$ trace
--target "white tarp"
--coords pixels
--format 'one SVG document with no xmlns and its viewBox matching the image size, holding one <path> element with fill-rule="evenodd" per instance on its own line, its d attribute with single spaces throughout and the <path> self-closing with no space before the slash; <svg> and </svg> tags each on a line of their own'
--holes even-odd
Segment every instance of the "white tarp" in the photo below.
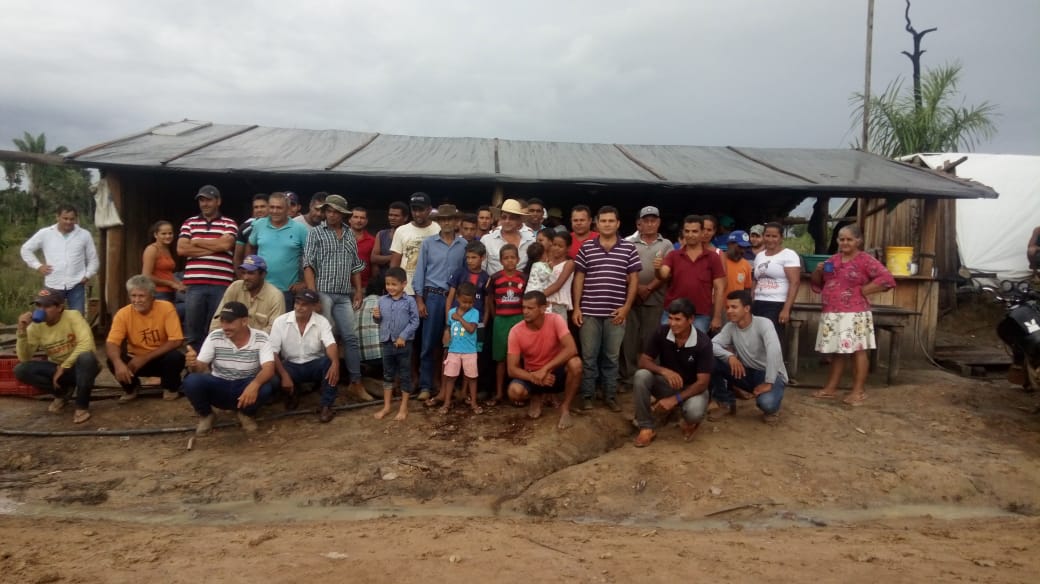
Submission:
<svg viewBox="0 0 1040 584">
<path fill-rule="evenodd" d="M 999 193 L 999 199 L 961 199 L 956 201 L 956 220 L 957 242 L 961 264 L 973 272 L 997 273 L 998 279 L 1017 281 L 1031 276 L 1026 255 L 1028 241 L 1034 228 L 1040 224 L 1040 156 L 959 153 L 917 155 L 931 168 L 941 167 L 945 161 L 953 162 L 967 155 L 967 160 L 957 166 L 957 176 L 974 180 L 990 187 Z"/>
</svg>

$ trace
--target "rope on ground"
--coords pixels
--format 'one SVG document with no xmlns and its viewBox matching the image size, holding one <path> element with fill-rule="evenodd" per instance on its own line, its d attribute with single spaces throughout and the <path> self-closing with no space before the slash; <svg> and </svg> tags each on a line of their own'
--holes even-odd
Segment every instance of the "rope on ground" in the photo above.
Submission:
<svg viewBox="0 0 1040 584">
<path fill-rule="evenodd" d="M 86 430 L 50 431 L 36 431 L 0 428 L 0 436 L 41 437 L 71 437 L 152 435 L 182 433 L 195 430 L 195 425 L 187 426 L 156 428 L 106 429 Z M 294 410 L 274 414 L 257 419 L 261 421 L 270 421 L 297 415 L 313 414 L 314 410 Z M 357 409 L 384 404 L 383 400 L 373 400 L 375 401 L 348 404 L 332 407 L 337 411 L 344 411 Z M 213 428 L 221 428 L 237 426 L 237 422 L 226 421 L 215 424 Z"/>
</svg>

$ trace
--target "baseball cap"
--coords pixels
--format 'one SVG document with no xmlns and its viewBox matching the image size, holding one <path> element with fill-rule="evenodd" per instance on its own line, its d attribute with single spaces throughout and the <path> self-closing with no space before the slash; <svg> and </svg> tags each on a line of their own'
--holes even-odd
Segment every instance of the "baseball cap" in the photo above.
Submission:
<svg viewBox="0 0 1040 584">
<path fill-rule="evenodd" d="M 644 206 L 640 211 L 638 217 L 641 218 L 648 216 L 653 216 L 660 217 L 660 212 L 658 208 L 654 206 Z"/>
<path fill-rule="evenodd" d="M 420 207 L 427 208 L 432 207 L 432 203 L 429 195 L 423 192 L 416 192 L 411 195 L 409 202 L 410 206 Z"/>
<path fill-rule="evenodd" d="M 238 267 L 244 270 L 252 272 L 253 271 L 262 270 L 267 271 L 268 267 L 266 261 L 261 256 L 255 255 L 249 255 L 244 258 L 243 263 Z"/>
<path fill-rule="evenodd" d="M 233 301 L 225 304 L 218 315 L 219 319 L 226 321 L 236 320 L 242 318 L 246 318 L 249 316 L 247 307 L 242 302 Z"/>
<path fill-rule="evenodd" d="M 760 235 L 760 236 L 764 234 L 764 225 L 761 224 L 757 224 L 752 226 L 749 230 L 750 234 Z"/>
<path fill-rule="evenodd" d="M 301 300 L 305 302 L 312 303 L 320 303 L 320 298 L 319 294 L 315 291 L 311 289 L 305 289 L 294 295 L 296 300 Z"/>
<path fill-rule="evenodd" d="M 742 247 L 751 247 L 750 240 L 748 234 L 741 230 L 734 230 L 728 236 L 727 243 L 735 243 Z"/>
<path fill-rule="evenodd" d="M 731 228 L 735 226 L 736 222 L 734 218 L 728 215 L 723 215 L 719 221 L 720 225 L 727 228 Z"/>
<path fill-rule="evenodd" d="M 290 204 L 295 205 L 300 205 L 300 198 L 298 194 L 294 192 L 290 191 L 286 191 L 285 194 L 286 198 Z"/>
<path fill-rule="evenodd" d="M 43 288 L 38 292 L 36 297 L 31 304 L 38 304 L 42 306 L 50 306 L 63 304 L 66 299 L 66 295 L 64 291 L 52 288 Z"/>
<path fill-rule="evenodd" d="M 195 200 L 201 197 L 212 199 L 220 198 L 221 196 L 219 190 L 215 186 L 209 185 L 203 185 L 199 190 L 195 196 Z"/>
<path fill-rule="evenodd" d="M 342 196 L 337 194 L 327 195 L 321 209 L 330 208 L 347 215 L 351 214 L 346 199 Z"/>
</svg>

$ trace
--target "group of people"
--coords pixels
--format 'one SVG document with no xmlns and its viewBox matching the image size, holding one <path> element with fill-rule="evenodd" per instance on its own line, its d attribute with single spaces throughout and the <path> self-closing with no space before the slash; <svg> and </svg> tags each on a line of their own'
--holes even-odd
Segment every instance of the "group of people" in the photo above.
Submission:
<svg viewBox="0 0 1040 584">
<path fill-rule="evenodd" d="M 754 399 L 766 422 L 776 422 L 787 382 L 780 342 L 802 277 L 800 256 L 783 247 L 783 227 L 775 222 L 735 231 L 732 217 L 685 216 L 675 245 L 661 234 L 661 212 L 652 205 L 640 209 L 632 235 L 622 235 L 623 218 L 616 207 L 572 207 L 569 227 L 539 199 L 511 199 L 468 215 L 449 202 L 435 207 L 425 192 L 388 206 L 386 230 L 368 233 L 368 211 L 335 194 L 315 193 L 305 214 L 295 192 L 279 192 L 253 197 L 253 216 L 241 225 L 221 213 L 221 192 L 207 184 L 194 195 L 201 213 L 184 221 L 176 237 L 171 222 L 156 222 L 140 273 L 126 282 L 131 304 L 117 311 L 106 344 L 108 366 L 124 389 L 121 403 L 135 400 L 141 376 L 160 376 L 166 400 L 186 395 L 199 417 L 199 434 L 213 427 L 212 407 L 235 410 L 244 429 L 256 429 L 255 412 L 280 389 L 293 409 L 305 387 L 320 388 L 319 420 L 330 422 L 341 378 L 357 399 L 373 400 L 361 384 L 361 361 L 382 361 L 384 407 L 374 415 L 381 419 L 392 413 L 395 392 L 402 394 L 394 420 L 406 420 L 410 398 L 447 414 L 459 388 L 473 414 L 507 400 L 539 418 L 545 406 L 560 408 L 559 428 L 572 425 L 572 409 L 593 410 L 598 392 L 606 408 L 619 413 L 618 389 L 633 390 L 640 447 L 652 443 L 659 414 L 680 410 L 682 433 L 689 439 L 709 410 L 725 416 L 736 412 L 736 399 Z M 86 323 L 73 305 L 76 273 L 59 262 L 42 263 L 28 242 L 22 252 L 30 266 L 70 272 L 62 282 L 48 280 L 34 303 L 41 315 L 25 313 L 18 324 L 19 379 L 56 392 L 52 412 L 63 408 L 68 387 L 76 386 L 76 423 L 88 420 L 90 387 L 99 367 Z M 855 355 L 854 387 L 846 403 L 863 403 L 866 349 L 875 346 L 868 305 L 862 295 L 895 286 L 891 276 L 876 259 L 860 251 L 863 236 L 851 225 L 838 236 L 840 252 L 811 274 L 812 286 L 823 294 L 824 314 L 818 346 L 824 352 Z M 833 398 L 846 357 L 833 358 L 831 380 L 815 397 Z M 181 292 L 185 297 L 183 317 L 170 301 Z M 183 277 L 175 277 L 176 255 L 185 259 Z M 45 350 L 48 361 L 30 361 L 32 352 Z M 56 247 L 42 249 L 49 262 Z"/>
</svg>

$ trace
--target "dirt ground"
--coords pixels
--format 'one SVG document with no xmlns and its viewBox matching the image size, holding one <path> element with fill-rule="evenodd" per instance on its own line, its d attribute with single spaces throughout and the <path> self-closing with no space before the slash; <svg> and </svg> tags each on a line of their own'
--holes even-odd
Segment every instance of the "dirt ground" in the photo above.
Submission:
<svg viewBox="0 0 1040 584">
<path fill-rule="evenodd" d="M 599 407 L 566 431 L 555 430 L 555 410 L 534 421 L 509 405 L 475 417 L 459 407 L 446 418 L 415 404 L 407 422 L 376 421 L 367 408 L 341 412 L 331 424 L 320 425 L 313 414 L 279 417 L 282 405 L 271 406 L 258 434 L 247 437 L 235 426 L 221 428 L 187 448 L 190 433 L 127 436 L 41 437 L 0 436 L 0 582 L 126 582 L 157 574 L 164 582 L 341 580 L 374 581 L 658 581 L 697 574 L 725 581 L 914 581 L 1035 582 L 1040 569 L 1040 415 L 1032 413 L 1040 399 L 1004 382 L 965 379 L 929 368 L 909 368 L 892 388 L 873 376 L 866 405 L 854 409 L 834 400 L 814 400 L 806 386 L 788 388 L 779 425 L 763 425 L 752 403 L 741 401 L 738 416 L 704 424 L 692 442 L 684 442 L 673 422 L 664 426 L 650 448 L 634 449 L 630 394 L 622 395 L 623 415 Z M 121 407 L 111 399 L 96 400 L 86 429 L 192 427 L 195 421 L 187 402 L 143 398 Z M 0 400 L 0 428 L 45 431 L 73 430 L 69 415 L 46 414 L 46 402 L 8 398 Z M 805 385 L 820 381 L 820 372 L 803 376 Z"/>
</svg>

